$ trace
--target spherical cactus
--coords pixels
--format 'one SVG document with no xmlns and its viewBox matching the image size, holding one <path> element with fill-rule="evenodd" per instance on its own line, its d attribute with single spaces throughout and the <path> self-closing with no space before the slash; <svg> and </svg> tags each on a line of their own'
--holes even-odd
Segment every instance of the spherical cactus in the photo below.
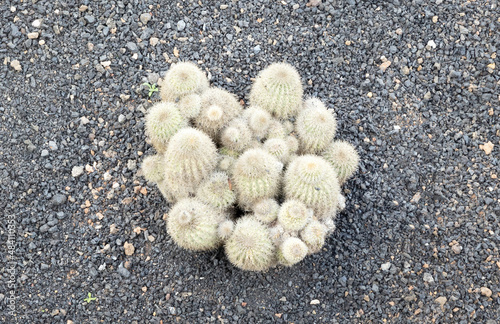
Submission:
<svg viewBox="0 0 500 324">
<path fill-rule="evenodd" d="M 233 232 L 234 228 L 234 222 L 231 220 L 226 220 L 222 222 L 221 222 L 218 227 L 218 235 L 222 240 L 226 240 L 230 237 Z"/>
<path fill-rule="evenodd" d="M 154 155 L 152 156 L 145 157 L 142 163 L 141 169 L 143 174 L 147 181 L 158 183 L 162 181 L 164 177 L 164 159 L 162 155 Z"/>
<path fill-rule="evenodd" d="M 280 207 L 277 201 L 273 199 L 263 199 L 254 204 L 252 209 L 254 213 L 255 218 L 265 223 L 271 223 L 277 219 L 278 213 Z"/>
<path fill-rule="evenodd" d="M 265 110 L 255 106 L 249 108 L 244 111 L 243 116 L 248 122 L 248 124 L 253 133 L 253 135 L 260 139 L 265 137 L 273 120 L 269 112 Z"/>
<path fill-rule="evenodd" d="M 216 148 L 214 144 L 206 134 L 198 130 L 191 128 L 184 128 L 174 135 L 170 141 L 165 154 L 165 179 L 168 183 L 171 190 L 171 194 L 178 199 L 187 197 L 186 193 L 189 195 L 195 193 L 198 186 L 203 179 L 205 177 L 213 171 L 216 165 L 218 156 Z"/>
<path fill-rule="evenodd" d="M 293 135 L 288 135 L 285 140 L 289 149 L 290 154 L 296 154 L 299 148 L 299 142 L 297 138 Z"/>
<path fill-rule="evenodd" d="M 225 172 L 214 172 L 200 184 L 196 194 L 196 197 L 207 204 L 215 208 L 223 210 L 228 208 L 234 203 L 236 199 L 236 195 L 232 190 L 229 177 Z"/>
<path fill-rule="evenodd" d="M 196 199 L 190 198 L 181 200 L 170 210 L 167 222 L 167 229 L 168 233 L 177 245 L 186 249 L 200 251 L 210 250 L 218 247 L 221 242 L 218 235 L 218 225 L 224 217 L 221 213 Z"/>
<path fill-rule="evenodd" d="M 308 247 L 303 241 L 298 238 L 294 237 L 290 237 L 286 239 L 281 245 L 278 252 L 278 258 L 281 263 L 287 266 L 291 266 L 303 260 L 308 252 Z"/>
<path fill-rule="evenodd" d="M 220 131 L 233 119 L 240 115 L 242 108 L 235 97 L 230 93 L 222 89 L 214 88 L 210 88 L 201 95 L 201 113 L 196 117 L 195 122 L 196 126 L 214 139 L 217 140 Z"/>
<path fill-rule="evenodd" d="M 315 253 L 321 250 L 325 242 L 327 231 L 327 227 L 323 224 L 316 220 L 313 220 L 307 224 L 305 228 L 300 232 L 300 237 L 305 244 L 306 244 L 308 248 L 310 253 Z"/>
<path fill-rule="evenodd" d="M 298 115 L 296 123 L 296 130 L 300 143 L 300 148 L 303 153 L 318 153 L 324 150 L 334 137 L 336 132 L 337 124 L 336 120 L 332 113 L 323 106 L 318 107 L 313 105 L 313 108 L 305 109 Z"/>
<path fill-rule="evenodd" d="M 221 144 L 228 149 L 240 152 L 244 151 L 249 145 L 252 140 L 252 133 L 247 124 L 243 119 L 238 118 L 231 121 L 227 127 L 222 131 L 221 138 Z"/>
<path fill-rule="evenodd" d="M 269 127 L 266 137 L 268 139 L 276 138 L 280 139 L 284 139 L 288 133 L 287 133 L 283 124 L 277 120 L 272 120 Z"/>
<path fill-rule="evenodd" d="M 283 163 L 287 163 L 290 155 L 289 148 L 287 144 L 286 140 L 278 138 L 272 138 L 267 140 L 266 140 L 263 145 L 263 149 L 275 157 L 281 162 Z"/>
<path fill-rule="evenodd" d="M 194 118 L 198 116 L 201 110 L 201 96 L 197 94 L 190 94 L 181 98 L 178 103 L 178 108 L 181 115 L 187 120 L 193 119 Z"/>
<path fill-rule="evenodd" d="M 323 153 L 323 157 L 333 166 L 337 173 L 339 180 L 341 184 L 351 177 L 356 171 L 358 167 L 359 161 L 359 156 L 356 150 L 350 143 L 343 141 L 335 141 L 328 145 L 328 146 Z"/>
<path fill-rule="evenodd" d="M 238 201 L 243 208 L 248 208 L 261 199 L 274 197 L 278 192 L 278 187 L 281 175 L 281 170 L 283 166 L 277 159 L 262 149 L 251 149 L 242 154 L 236 162 L 233 168 L 233 178 L 236 190 L 238 194 Z"/>
<path fill-rule="evenodd" d="M 146 134 L 157 151 L 161 153 L 164 152 L 171 137 L 182 128 L 186 126 L 186 122 L 182 116 L 174 103 L 166 103 L 162 102 L 154 105 L 148 112 L 145 118 L 145 126 Z"/>
<path fill-rule="evenodd" d="M 340 192 L 340 186 L 334 169 L 327 161 L 320 157 L 312 155 L 298 156 L 290 163 L 284 177 L 286 198 L 299 200 L 305 203 L 306 205 L 314 210 L 314 215 L 318 218 L 324 218 L 336 213 L 337 203 L 338 196 Z"/>
<path fill-rule="evenodd" d="M 307 223 L 311 216 L 306 205 L 300 201 L 296 200 L 286 200 L 282 205 L 279 211 L 278 216 L 278 221 L 280 225 L 282 225 L 285 230 L 294 231 L 298 231 L 302 229 Z"/>
<path fill-rule="evenodd" d="M 295 115 L 299 110 L 302 104 L 302 100 L 303 90 L 300 76 L 294 67 L 285 63 L 274 63 L 269 66 L 260 72 L 255 81 L 252 87 L 250 95 L 250 104 L 259 106 L 273 114 L 276 118 L 285 119 Z"/>
<path fill-rule="evenodd" d="M 201 69 L 194 64 L 189 62 L 181 62 L 171 66 L 164 78 L 160 91 L 160 94 L 163 101 L 170 102 L 175 102 L 184 96 L 195 93 L 200 94 L 210 86 L 207 78 Z"/>
<path fill-rule="evenodd" d="M 226 255 L 232 264 L 244 270 L 255 271 L 262 271 L 268 269 L 272 264 L 274 260 L 275 248 L 271 241 L 268 228 L 257 220 L 249 217 L 245 217 L 238 220 L 231 235 L 227 240 L 225 246 Z"/>
</svg>

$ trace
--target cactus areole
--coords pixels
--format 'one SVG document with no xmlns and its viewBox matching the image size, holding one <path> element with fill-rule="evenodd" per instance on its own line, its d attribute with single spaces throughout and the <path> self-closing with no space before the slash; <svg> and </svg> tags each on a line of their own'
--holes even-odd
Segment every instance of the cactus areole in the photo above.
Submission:
<svg viewBox="0 0 500 324">
<path fill-rule="evenodd" d="M 238 268 L 249 271 L 264 271 L 275 266 L 292 266 L 299 263 L 310 254 L 321 252 L 329 235 L 335 230 L 335 217 L 346 205 L 345 197 L 341 193 L 341 187 L 358 169 L 359 155 L 351 144 L 336 139 L 337 121 L 332 110 L 317 98 L 303 98 L 302 82 L 296 68 L 286 63 L 274 63 L 265 68 L 256 78 L 250 93 L 250 106 L 242 107 L 235 96 L 223 89 L 211 87 L 205 73 L 193 63 L 181 62 L 171 66 L 163 81 L 161 91 L 162 101 L 150 107 L 145 118 L 145 130 L 148 141 L 156 150 L 156 154 L 145 157 L 142 163 L 141 172 L 148 182 L 154 183 L 171 206 L 166 226 L 169 236 L 179 247 L 193 251 L 207 251 L 223 247 L 229 261 Z"/>
</svg>

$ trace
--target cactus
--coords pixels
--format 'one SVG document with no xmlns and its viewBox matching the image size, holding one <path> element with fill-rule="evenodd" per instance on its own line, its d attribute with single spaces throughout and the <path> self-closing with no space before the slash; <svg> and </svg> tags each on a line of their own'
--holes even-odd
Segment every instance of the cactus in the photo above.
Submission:
<svg viewBox="0 0 500 324">
<path fill-rule="evenodd" d="M 318 153 L 324 150 L 329 143 L 331 142 L 335 135 L 337 123 L 335 118 L 318 99 L 313 99 L 316 104 L 305 104 L 305 107 L 311 107 L 300 112 L 297 118 L 296 125 L 296 130 L 300 143 L 302 153 Z"/>
<path fill-rule="evenodd" d="M 221 222 L 218 227 L 218 235 L 222 240 L 226 240 L 230 237 L 234 230 L 234 222 L 231 220 L 226 220 L 222 222 Z"/>
<path fill-rule="evenodd" d="M 197 117 L 199 114 L 201 110 L 201 96 L 197 94 L 190 94 L 181 98 L 178 103 L 178 108 L 181 115 L 187 120 L 189 120 Z"/>
<path fill-rule="evenodd" d="M 274 63 L 269 66 L 260 72 L 255 81 L 252 87 L 250 95 L 250 104 L 259 106 L 268 111 L 276 117 L 281 119 L 285 119 L 295 115 L 301 109 L 303 90 L 300 76 L 294 67 L 285 63 Z"/>
<path fill-rule="evenodd" d="M 164 79 L 160 90 L 160 94 L 163 101 L 168 102 L 176 102 L 185 95 L 194 94 L 200 94 L 210 86 L 207 78 L 200 68 L 198 68 L 195 64 L 188 62 L 181 62 L 171 66 Z"/>
<path fill-rule="evenodd" d="M 154 105 L 148 112 L 146 115 L 146 120 L 145 125 L 146 135 L 148 136 L 156 150 L 160 153 L 164 152 L 171 137 L 182 128 L 187 125 L 185 121 L 174 103 L 163 103 L 163 102 Z"/>
<path fill-rule="evenodd" d="M 188 198 L 179 201 L 170 211 L 167 222 L 167 231 L 177 245 L 186 249 L 198 251 L 210 250 L 218 247 L 221 242 L 218 235 L 218 225 L 224 219 L 224 215 L 212 208 L 196 199 Z"/>
<path fill-rule="evenodd" d="M 225 243 L 225 251 L 228 258 L 232 264 L 244 270 L 255 271 L 260 271 L 267 270 L 272 264 L 274 260 L 275 248 L 271 241 L 268 228 L 257 220 L 249 217 L 245 217 L 238 220 L 232 233 Z"/>
<path fill-rule="evenodd" d="M 164 171 L 163 156 L 159 155 L 154 155 L 152 156 L 148 156 L 143 160 L 141 168 L 143 174 L 147 181 L 156 183 L 161 182 L 164 178 Z"/>
<path fill-rule="evenodd" d="M 353 175 L 356 171 L 358 167 L 359 161 L 359 156 L 355 148 L 351 144 L 344 141 L 335 141 L 328 146 L 323 153 L 323 157 L 333 166 L 337 173 L 338 178 L 341 184 L 342 184 Z"/>
<path fill-rule="evenodd" d="M 279 210 L 278 217 L 278 223 L 283 226 L 284 230 L 294 231 L 298 231 L 302 229 L 307 223 L 311 215 L 310 215 L 306 205 L 300 201 L 296 200 L 288 200 L 284 202 Z"/>
<path fill-rule="evenodd" d="M 279 182 L 283 165 L 274 157 L 262 149 L 251 149 L 242 154 L 235 163 L 233 170 L 233 178 L 238 196 L 238 201 L 243 208 L 248 208 L 257 201 L 264 198 L 272 198 L 277 194 Z"/>
<path fill-rule="evenodd" d="M 196 193 L 196 197 L 207 204 L 215 208 L 222 210 L 229 208 L 235 201 L 236 197 L 235 193 L 231 190 L 230 180 L 228 176 L 225 172 L 214 172 L 205 180 L 201 183 Z"/>
<path fill-rule="evenodd" d="M 300 232 L 300 237 L 307 246 L 310 253 L 315 253 L 321 250 L 325 242 L 327 231 L 328 230 L 326 226 L 317 220 L 312 220 L 314 221 L 309 222 L 305 228 Z"/>
<path fill-rule="evenodd" d="M 247 124 L 243 119 L 238 118 L 231 121 L 227 127 L 222 131 L 221 138 L 221 143 L 225 148 L 239 152 L 244 151 L 249 146 L 252 139 L 252 133 Z"/>
<path fill-rule="evenodd" d="M 289 149 L 287 143 L 284 139 L 276 138 L 272 138 L 270 139 L 269 139 L 264 142 L 263 149 L 267 151 L 267 152 L 275 157 L 281 162 L 283 163 L 287 163 L 289 158 Z"/>
<path fill-rule="evenodd" d="M 216 88 L 210 88 L 201 95 L 201 111 L 195 120 L 195 123 L 198 128 L 208 134 L 212 139 L 217 140 L 220 131 L 233 119 L 240 115 L 242 108 L 235 97 L 227 91 Z"/>
<path fill-rule="evenodd" d="M 184 128 L 174 135 L 170 141 L 165 154 L 165 179 L 168 183 L 170 187 L 172 195 L 178 199 L 187 197 L 186 193 L 189 195 L 195 193 L 198 186 L 204 178 L 214 170 L 217 162 L 217 151 L 215 145 L 205 133 L 193 128 Z"/>
<path fill-rule="evenodd" d="M 256 218 L 264 223 L 271 223 L 277 219 L 278 213 L 280 207 L 277 201 L 269 198 L 270 199 L 265 199 L 261 200 L 254 204 L 252 209 Z"/>
<path fill-rule="evenodd" d="M 355 172 L 360 158 L 350 144 L 334 140 L 337 125 L 334 116 L 318 98 L 302 99 L 303 90 L 299 75 L 293 67 L 284 63 L 272 64 L 257 76 L 250 93 L 250 107 L 244 109 L 235 96 L 222 89 L 211 88 L 204 73 L 192 63 L 177 63 L 166 74 L 161 90 L 163 102 L 153 106 L 145 117 L 145 129 L 148 140 L 156 149 L 157 155 L 145 157 L 140 171 L 149 182 L 154 182 L 166 200 L 173 204 L 167 219 L 167 230 L 175 244 L 188 250 L 205 251 L 224 245 L 226 255 L 231 263 L 244 270 L 263 271 L 278 264 L 291 266 L 301 261 L 309 254 L 320 252 L 328 235 L 335 231 L 336 214 L 345 208 L 346 200 L 339 186 Z"/>
<path fill-rule="evenodd" d="M 321 157 L 313 155 L 306 155 L 295 158 L 289 165 L 284 178 L 286 198 L 299 200 L 303 202 L 309 207 L 313 209 L 316 217 L 321 218 L 327 217 L 336 213 L 337 201 L 340 192 L 340 188 L 335 171 L 331 165 Z"/>
<path fill-rule="evenodd" d="M 290 237 L 286 239 L 281 245 L 278 252 L 278 260 L 283 264 L 287 266 L 291 266 L 303 260 L 308 252 L 308 247 L 303 241 L 298 238 L 294 237 Z"/>
</svg>

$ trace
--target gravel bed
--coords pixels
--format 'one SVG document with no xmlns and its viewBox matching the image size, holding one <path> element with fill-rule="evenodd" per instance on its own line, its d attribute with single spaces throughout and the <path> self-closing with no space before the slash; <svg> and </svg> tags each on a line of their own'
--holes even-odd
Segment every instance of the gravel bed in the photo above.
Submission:
<svg viewBox="0 0 500 324">
<path fill-rule="evenodd" d="M 0 225 L 0 323 L 344 323 L 349 322 L 500 323 L 500 95 L 500 66 L 497 55 L 500 45 L 500 10 L 496 1 L 418 0 L 202 1 L 5 1 L 0 2 L 0 204 L 4 217 Z M 144 138 L 144 113 L 160 96 L 155 92 L 150 99 L 143 83 L 158 83 L 171 64 L 181 60 L 195 61 L 208 75 L 213 85 L 229 90 L 247 103 L 252 79 L 268 64 L 284 60 L 295 66 L 305 81 L 305 94 L 318 97 L 335 109 L 340 128 L 338 133 L 360 151 L 361 170 L 344 186 L 348 204 L 324 250 L 293 267 L 254 273 L 243 272 L 230 265 L 223 252 L 190 253 L 175 246 L 166 233 L 164 217 L 170 208 L 157 189 L 137 174 L 143 157 L 154 152 Z M 14 264 L 9 263 L 9 229 L 7 219 L 15 219 Z"/>
</svg>

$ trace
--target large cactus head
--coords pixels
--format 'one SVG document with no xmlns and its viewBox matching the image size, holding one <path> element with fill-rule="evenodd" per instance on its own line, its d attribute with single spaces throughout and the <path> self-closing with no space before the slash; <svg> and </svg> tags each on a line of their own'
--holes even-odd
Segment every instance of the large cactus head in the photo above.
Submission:
<svg viewBox="0 0 500 324">
<path fill-rule="evenodd" d="M 238 220 L 234 229 L 231 235 L 227 240 L 225 244 L 225 250 L 228 258 L 232 264 L 244 270 L 255 271 L 262 271 L 267 269 L 272 265 L 274 258 L 275 248 L 271 241 L 268 228 L 257 220 L 249 217 L 245 217 Z"/>
<path fill-rule="evenodd" d="M 189 198 L 181 200 L 170 210 L 167 221 L 167 229 L 169 234 L 176 244 L 186 249 L 199 251 L 210 250 L 218 247 L 221 242 L 218 235 L 218 225 L 225 218 L 221 213 L 196 199 Z"/>
<path fill-rule="evenodd" d="M 252 87 L 250 97 L 251 104 L 259 106 L 273 114 L 276 118 L 285 119 L 294 115 L 301 109 L 303 90 L 300 76 L 294 67 L 286 63 L 275 63 L 270 65 L 259 73 Z"/>
<path fill-rule="evenodd" d="M 187 124 L 174 103 L 160 102 L 151 107 L 146 116 L 145 128 L 146 134 L 157 151 L 161 153 L 164 152 L 171 137 L 182 128 L 186 126 Z"/>
<path fill-rule="evenodd" d="M 198 94 L 190 94 L 181 98 L 178 103 L 178 108 L 180 113 L 186 120 L 190 120 L 198 116 L 200 112 L 201 108 L 201 96 Z"/>
<path fill-rule="evenodd" d="M 175 102 L 184 96 L 195 93 L 200 94 L 210 86 L 207 78 L 200 68 L 190 62 L 181 62 L 172 65 L 166 74 L 162 84 L 160 92 L 162 100 L 168 102 Z"/>
<path fill-rule="evenodd" d="M 343 141 L 334 141 L 324 150 L 323 156 L 327 161 L 331 163 L 336 171 L 341 184 L 351 177 L 356 171 L 358 167 L 359 161 L 359 156 L 356 150 L 350 143 Z"/>
</svg>

